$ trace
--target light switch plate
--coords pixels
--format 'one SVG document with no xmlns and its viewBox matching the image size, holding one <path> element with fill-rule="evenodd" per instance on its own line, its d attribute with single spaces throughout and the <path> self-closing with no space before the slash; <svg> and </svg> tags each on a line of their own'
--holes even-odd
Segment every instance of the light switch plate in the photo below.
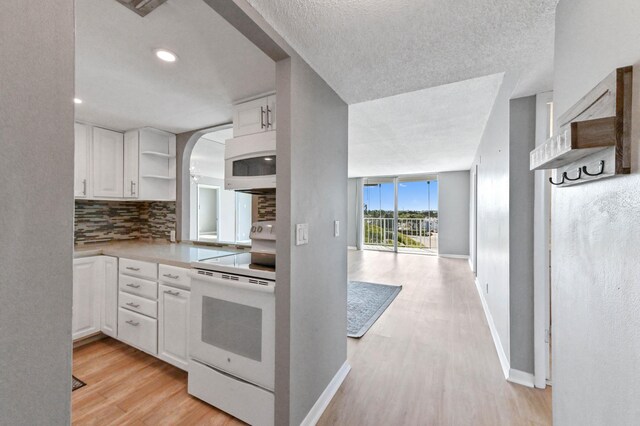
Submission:
<svg viewBox="0 0 640 426">
<path fill-rule="evenodd" d="M 339 237 L 340 233 L 340 222 L 337 220 L 335 220 L 334 223 L 334 237 Z"/>
<path fill-rule="evenodd" d="M 296 246 L 308 244 L 308 226 L 307 222 L 302 224 L 296 224 Z"/>
</svg>

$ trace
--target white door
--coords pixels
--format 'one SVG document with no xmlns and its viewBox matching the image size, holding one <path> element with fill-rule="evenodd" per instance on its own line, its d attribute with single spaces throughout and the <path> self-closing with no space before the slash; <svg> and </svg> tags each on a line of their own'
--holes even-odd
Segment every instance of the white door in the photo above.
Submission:
<svg viewBox="0 0 640 426">
<path fill-rule="evenodd" d="M 93 193 L 94 197 L 123 198 L 123 134 L 105 129 L 94 127 L 93 130 L 92 151 L 93 179 Z"/>
<path fill-rule="evenodd" d="M 268 126 L 268 130 L 276 130 L 276 95 L 272 95 L 267 98 L 268 118 L 267 122 Z"/>
<path fill-rule="evenodd" d="M 118 269 L 117 258 L 107 256 L 103 256 L 104 270 L 104 274 L 101 281 L 101 330 L 103 333 L 113 337 L 117 337 L 117 322 L 118 300 Z"/>
<path fill-rule="evenodd" d="M 136 130 L 125 133 L 124 138 L 124 189 L 124 198 L 138 198 L 139 168 L 139 131 Z"/>
<path fill-rule="evenodd" d="M 263 132 L 268 130 L 267 121 L 267 98 L 258 99 L 234 106 L 233 133 L 234 137 L 236 137 Z"/>
<path fill-rule="evenodd" d="M 89 257 L 87 258 L 74 259 L 73 274 L 73 303 L 72 326 L 72 337 L 74 340 L 94 333 L 100 331 L 100 296 L 99 298 L 100 278 L 102 274 L 102 262 L 100 257 Z"/>
<path fill-rule="evenodd" d="M 74 150 L 74 195 L 78 198 L 85 198 L 89 196 L 88 192 L 89 188 L 89 174 L 90 158 L 89 153 L 90 143 L 90 127 L 84 124 L 79 123 L 75 123 Z"/>
<path fill-rule="evenodd" d="M 159 335 L 158 346 L 158 354 L 160 358 L 184 370 L 188 368 L 188 338 L 190 291 L 181 290 L 160 284 L 159 289 L 159 310 L 158 314 L 159 324 L 158 331 Z"/>
</svg>

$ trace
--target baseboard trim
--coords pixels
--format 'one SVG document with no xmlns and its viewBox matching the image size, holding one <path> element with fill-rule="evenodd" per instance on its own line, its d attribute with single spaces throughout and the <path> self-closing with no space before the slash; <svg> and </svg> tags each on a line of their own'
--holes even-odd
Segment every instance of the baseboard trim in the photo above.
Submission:
<svg viewBox="0 0 640 426">
<path fill-rule="evenodd" d="M 476 271 L 473 271 L 473 263 L 471 258 L 469 255 L 468 260 L 469 266 L 471 271 L 474 272 Z"/>
<path fill-rule="evenodd" d="M 347 360 L 344 363 L 334 376 L 302 422 L 301 421 L 301 426 L 315 426 L 340 387 L 346 377 L 352 368 Z"/>
<path fill-rule="evenodd" d="M 469 256 L 467 255 L 448 254 L 438 254 L 439 257 L 447 258 L 464 259 L 469 259 Z"/>
<path fill-rule="evenodd" d="M 483 308 L 490 330 L 503 372 L 505 379 L 509 379 L 510 375 L 510 364 L 500 340 L 496 327 L 488 306 L 478 279 L 476 277 L 475 283 Z"/>
<path fill-rule="evenodd" d="M 509 369 L 509 376 L 507 380 L 510 382 L 532 388 L 535 388 L 534 384 L 535 378 L 533 374 L 525 372 L 520 370 L 514 369 Z"/>
</svg>

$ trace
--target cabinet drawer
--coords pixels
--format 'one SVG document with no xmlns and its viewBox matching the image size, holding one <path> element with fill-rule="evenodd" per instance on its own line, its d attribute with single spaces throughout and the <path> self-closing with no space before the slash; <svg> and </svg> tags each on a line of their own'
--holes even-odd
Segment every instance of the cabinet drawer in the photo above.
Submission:
<svg viewBox="0 0 640 426">
<path fill-rule="evenodd" d="M 157 302 L 137 296 L 132 294 L 126 293 L 121 291 L 119 295 L 119 307 L 127 309 L 152 317 L 153 318 L 157 318 Z"/>
<path fill-rule="evenodd" d="M 152 354 L 157 354 L 157 320 L 129 311 L 125 309 L 119 308 L 118 317 L 118 338 L 124 342 L 132 345 Z"/>
<path fill-rule="evenodd" d="M 119 289 L 122 291 L 151 299 L 155 301 L 157 298 L 157 283 L 139 278 L 120 274 L 119 279 Z"/>
<path fill-rule="evenodd" d="M 159 280 L 164 283 L 181 287 L 188 289 L 190 289 L 190 278 L 188 275 L 188 269 L 159 264 Z"/>
<path fill-rule="evenodd" d="M 119 269 L 120 273 L 136 276 L 153 280 L 157 280 L 157 264 L 153 263 L 140 261 L 122 258 L 120 258 L 119 263 Z"/>
</svg>

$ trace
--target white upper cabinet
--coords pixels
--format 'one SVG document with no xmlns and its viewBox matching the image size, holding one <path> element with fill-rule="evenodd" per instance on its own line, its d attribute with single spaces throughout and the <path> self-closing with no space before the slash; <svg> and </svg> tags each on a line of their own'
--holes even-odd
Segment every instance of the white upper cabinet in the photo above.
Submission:
<svg viewBox="0 0 640 426">
<path fill-rule="evenodd" d="M 84 124 L 79 123 L 75 123 L 75 139 L 74 162 L 74 195 L 78 198 L 85 198 L 90 197 L 89 191 L 90 187 L 89 177 L 90 163 L 90 127 Z"/>
<path fill-rule="evenodd" d="M 98 198 L 115 199 L 163 200 L 174 201 L 176 196 L 176 135 L 152 128 L 137 129 L 123 133 L 75 122 L 75 149 L 74 192 L 76 198 L 94 199 Z"/>
<path fill-rule="evenodd" d="M 121 133 L 96 127 L 93 128 L 92 148 L 93 196 L 96 197 L 119 198 L 123 198 L 123 134 Z"/>
<path fill-rule="evenodd" d="M 236 137 L 263 132 L 276 129 L 276 95 L 270 96 L 239 104 L 234 106 L 234 116 L 233 120 L 234 130 L 234 137 Z"/>
<path fill-rule="evenodd" d="M 125 133 L 124 140 L 124 197 L 134 199 L 139 198 L 139 131 L 130 131 Z"/>
<path fill-rule="evenodd" d="M 100 331 L 101 315 L 100 302 L 101 304 L 100 288 L 104 273 L 102 259 L 99 257 L 90 257 L 86 258 L 74 259 L 73 266 L 73 303 L 72 326 L 72 339 L 76 339 L 87 336 Z"/>
</svg>

